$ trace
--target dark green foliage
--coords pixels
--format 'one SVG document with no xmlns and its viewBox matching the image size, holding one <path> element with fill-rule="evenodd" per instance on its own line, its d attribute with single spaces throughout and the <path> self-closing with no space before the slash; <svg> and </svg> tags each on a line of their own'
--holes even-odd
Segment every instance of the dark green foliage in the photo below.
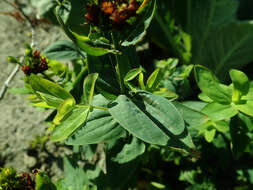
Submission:
<svg viewBox="0 0 253 190">
<path fill-rule="evenodd" d="M 253 90 L 252 73 L 238 70 L 239 67 L 250 71 L 248 64 L 253 61 L 253 25 L 251 20 L 243 21 L 239 19 L 252 18 L 250 13 L 241 14 L 248 0 L 138 0 L 106 1 L 64 0 L 55 5 L 55 13 L 59 23 L 71 41 L 61 41 L 51 44 L 43 53 L 48 57 L 49 69 L 38 76 L 33 74 L 25 78 L 26 90 L 16 90 L 16 92 L 32 94 L 31 105 L 58 110 L 52 121 L 51 141 L 60 141 L 74 147 L 74 155 L 64 158 L 65 175 L 57 184 L 57 190 L 81 190 L 138 189 L 142 190 L 165 189 L 187 189 L 200 190 L 229 189 L 240 190 L 253 188 L 253 148 Z M 55 60 L 73 61 L 73 69 Z M 16 59 L 12 57 L 9 62 L 15 63 Z"/>
</svg>

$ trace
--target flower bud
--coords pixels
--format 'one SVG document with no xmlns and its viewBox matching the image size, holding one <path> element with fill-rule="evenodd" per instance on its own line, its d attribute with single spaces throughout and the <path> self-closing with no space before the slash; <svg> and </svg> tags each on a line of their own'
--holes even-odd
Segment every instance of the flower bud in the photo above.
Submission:
<svg viewBox="0 0 253 190">
<path fill-rule="evenodd" d="M 18 63 L 18 61 L 15 57 L 11 56 L 8 56 L 8 62 L 13 63 Z"/>
</svg>

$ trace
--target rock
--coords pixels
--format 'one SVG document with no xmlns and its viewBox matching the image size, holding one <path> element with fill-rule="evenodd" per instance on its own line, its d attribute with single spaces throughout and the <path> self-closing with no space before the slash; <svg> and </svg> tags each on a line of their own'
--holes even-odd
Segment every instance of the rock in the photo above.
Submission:
<svg viewBox="0 0 253 190">
<path fill-rule="evenodd" d="M 31 156 L 26 155 L 28 154 L 24 154 L 24 164 L 29 168 L 34 168 L 35 166 L 37 161 L 36 158 L 35 158 Z"/>
</svg>

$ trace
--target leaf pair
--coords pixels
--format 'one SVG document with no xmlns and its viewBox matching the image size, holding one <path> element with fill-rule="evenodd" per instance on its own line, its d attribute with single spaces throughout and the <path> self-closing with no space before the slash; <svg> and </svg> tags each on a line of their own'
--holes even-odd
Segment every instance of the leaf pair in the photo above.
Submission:
<svg viewBox="0 0 253 190">
<path fill-rule="evenodd" d="M 202 66 L 197 65 L 195 68 L 195 77 L 198 85 L 202 92 L 209 98 L 212 103 L 208 104 L 209 109 L 205 108 L 214 113 L 213 117 L 218 118 L 216 117 L 221 117 L 225 115 L 225 117 L 230 118 L 238 113 L 239 111 L 247 115 L 253 116 L 253 102 L 251 98 L 249 98 L 253 89 L 250 87 L 250 83 L 247 76 L 243 72 L 234 69 L 230 70 L 230 77 L 232 81 L 232 85 L 228 86 L 221 84 L 217 78 L 215 77 L 213 73 L 206 68 Z M 219 113 L 219 110 L 223 111 L 223 113 Z"/>
<path fill-rule="evenodd" d="M 91 105 L 94 93 L 95 83 L 98 77 L 98 73 L 93 73 L 95 74 L 90 74 L 85 78 L 83 86 L 84 91 L 83 94 L 83 101 L 84 105 L 78 105 L 74 106 L 74 104 L 68 100 L 67 100 L 58 108 L 58 112 L 55 119 L 53 120 L 58 124 L 60 124 L 55 127 L 53 134 L 51 138 L 52 141 L 60 141 L 64 140 L 68 137 L 77 129 L 86 122 L 87 119 L 89 114 L 92 109 L 92 105 Z"/>
<path fill-rule="evenodd" d="M 54 141 L 60 141 L 66 139 L 70 135 L 78 128 L 85 123 L 89 113 L 92 109 L 92 105 L 91 105 L 94 93 L 95 83 L 98 77 L 98 73 L 94 73 L 87 76 L 83 83 L 84 88 L 83 97 L 83 101 L 84 105 L 76 105 L 75 100 L 72 95 L 56 83 L 47 80 L 35 75 L 31 75 L 29 78 L 29 83 L 36 94 L 50 106 L 57 108 L 57 114 L 53 121 L 57 125 L 55 129 L 51 139 Z"/>
</svg>

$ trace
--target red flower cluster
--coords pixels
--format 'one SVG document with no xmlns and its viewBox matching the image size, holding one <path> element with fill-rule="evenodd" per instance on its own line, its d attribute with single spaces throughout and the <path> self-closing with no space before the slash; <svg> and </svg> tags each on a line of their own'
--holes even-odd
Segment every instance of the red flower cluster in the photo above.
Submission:
<svg viewBox="0 0 253 190">
<path fill-rule="evenodd" d="M 35 190 L 35 181 L 31 179 L 33 178 L 27 173 L 23 173 L 21 176 L 21 180 L 23 181 L 25 186 L 25 190 Z"/>
<path fill-rule="evenodd" d="M 48 69 L 48 64 L 46 58 L 43 58 L 37 50 L 35 50 L 29 58 L 27 63 L 26 64 L 22 66 L 22 70 L 26 75 L 30 75 L 32 73 L 36 74 L 41 73 Z"/>
<path fill-rule="evenodd" d="M 136 16 L 136 12 L 140 6 L 140 4 L 135 0 L 131 0 L 129 3 L 128 0 L 100 0 L 99 5 L 94 4 L 90 5 L 87 5 L 87 13 L 84 17 L 88 20 L 87 21 L 97 26 L 100 22 L 100 18 L 103 19 L 104 23 L 109 23 L 115 26 L 116 25 L 122 25 L 126 24 L 127 19 L 131 17 Z"/>
</svg>

